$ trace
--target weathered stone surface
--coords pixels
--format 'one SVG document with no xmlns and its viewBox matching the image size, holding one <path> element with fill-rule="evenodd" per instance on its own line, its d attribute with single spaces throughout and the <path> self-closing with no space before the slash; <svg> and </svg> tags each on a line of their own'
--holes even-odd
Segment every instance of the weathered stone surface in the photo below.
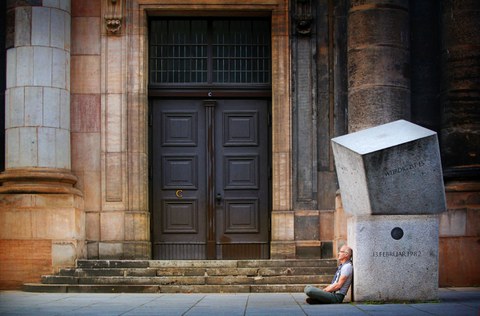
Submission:
<svg viewBox="0 0 480 316">
<path fill-rule="evenodd" d="M 330 282 L 336 269 L 336 260 L 330 260 L 185 260 L 78 260 L 76 269 L 67 268 L 54 275 L 47 275 L 42 278 L 42 284 L 26 284 L 23 290 L 35 292 L 41 291 L 50 292 L 60 291 L 67 292 L 143 292 L 147 291 L 176 293 L 239 292 L 301 292 L 306 284 L 315 284 L 321 287 Z M 253 263 L 252 267 L 236 268 L 234 266 L 244 265 L 248 262 Z"/>
<path fill-rule="evenodd" d="M 393 122 L 332 139 L 332 144 L 344 209 L 348 213 L 356 215 L 367 214 L 377 215 L 412 214 L 433 214 L 445 211 L 446 205 L 441 163 L 437 136 L 435 132 L 403 120 Z"/>
<path fill-rule="evenodd" d="M 366 215 L 350 217 L 348 224 L 348 235 L 349 243 L 354 252 L 354 290 L 355 300 L 360 301 L 433 300 L 438 299 L 438 229 L 439 221 L 437 215 L 392 215 L 376 216 Z"/>
</svg>

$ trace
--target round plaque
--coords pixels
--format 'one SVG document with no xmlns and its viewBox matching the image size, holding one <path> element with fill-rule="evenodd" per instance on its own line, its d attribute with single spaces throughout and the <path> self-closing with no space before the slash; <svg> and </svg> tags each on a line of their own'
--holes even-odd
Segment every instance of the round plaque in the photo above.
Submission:
<svg viewBox="0 0 480 316">
<path fill-rule="evenodd" d="M 392 229 L 391 234 L 392 238 L 396 240 L 400 240 L 403 236 L 404 234 L 403 230 L 399 227 L 396 227 Z"/>
</svg>

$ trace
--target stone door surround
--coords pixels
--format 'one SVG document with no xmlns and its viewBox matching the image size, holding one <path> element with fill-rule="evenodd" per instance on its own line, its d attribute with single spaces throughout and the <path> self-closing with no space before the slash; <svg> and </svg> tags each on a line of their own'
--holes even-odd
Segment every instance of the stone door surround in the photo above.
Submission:
<svg viewBox="0 0 480 316">
<path fill-rule="evenodd" d="M 257 15 L 272 16 L 272 164 L 273 170 L 271 251 L 271 258 L 293 257 L 295 253 L 293 222 L 294 217 L 291 199 L 292 182 L 291 175 L 291 128 L 289 14 L 287 0 L 228 0 L 224 1 L 206 0 L 200 2 L 193 0 L 132 0 L 125 3 L 125 24 L 121 34 L 109 35 L 104 30 L 102 44 L 102 117 L 107 118 L 102 120 L 102 209 L 116 211 L 138 211 L 148 213 L 148 134 L 148 29 L 147 17 L 153 15 L 217 15 L 240 16 Z M 148 219 L 144 218 L 137 223 L 147 236 L 150 229 Z M 108 74 L 120 74 L 122 78 L 119 84 Z M 113 107 L 109 103 L 115 100 L 127 105 Z M 118 135 L 119 144 L 112 144 L 112 135 Z M 122 51 L 114 56 L 113 51 L 114 46 Z M 117 120 L 119 124 L 111 124 L 110 116 Z"/>
</svg>

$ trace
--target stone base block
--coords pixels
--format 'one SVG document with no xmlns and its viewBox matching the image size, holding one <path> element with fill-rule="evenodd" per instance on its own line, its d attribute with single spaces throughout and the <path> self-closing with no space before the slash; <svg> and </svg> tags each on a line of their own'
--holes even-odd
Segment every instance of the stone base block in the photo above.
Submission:
<svg viewBox="0 0 480 316">
<path fill-rule="evenodd" d="M 480 268 L 479 264 L 480 260 L 480 250 L 479 237 L 467 237 L 440 237 L 440 246 L 439 255 L 440 259 L 439 276 L 439 287 L 450 287 L 454 286 L 459 287 L 478 287 L 480 284 Z"/>
<path fill-rule="evenodd" d="M 41 275 L 58 271 L 61 268 L 74 267 L 76 259 L 84 258 L 86 254 L 85 243 L 85 217 L 82 197 L 75 194 L 0 194 L 0 288 L 18 289 L 25 282 L 39 281 Z"/>
<path fill-rule="evenodd" d="M 439 220 L 437 215 L 405 215 L 367 216 L 352 217 L 348 219 L 348 237 L 349 243 L 353 250 L 354 274 L 354 301 L 415 301 L 434 300 L 438 299 L 438 282 Z"/>
<path fill-rule="evenodd" d="M 271 246 L 270 252 L 271 256 L 271 259 L 295 259 L 296 253 L 296 245 L 294 241 L 291 242 L 287 241 L 272 241 L 270 246 Z"/>
</svg>

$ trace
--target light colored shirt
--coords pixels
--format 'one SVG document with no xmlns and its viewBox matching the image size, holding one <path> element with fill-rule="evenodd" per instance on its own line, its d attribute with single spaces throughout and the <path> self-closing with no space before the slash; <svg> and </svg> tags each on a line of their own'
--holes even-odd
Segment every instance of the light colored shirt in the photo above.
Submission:
<svg viewBox="0 0 480 316">
<path fill-rule="evenodd" d="M 332 281 L 332 284 L 336 282 L 340 279 L 340 276 L 347 276 L 347 279 L 339 291 L 336 292 L 341 294 L 346 295 L 347 292 L 352 282 L 353 272 L 353 266 L 351 261 L 348 261 L 343 264 L 339 266 Z"/>
</svg>

